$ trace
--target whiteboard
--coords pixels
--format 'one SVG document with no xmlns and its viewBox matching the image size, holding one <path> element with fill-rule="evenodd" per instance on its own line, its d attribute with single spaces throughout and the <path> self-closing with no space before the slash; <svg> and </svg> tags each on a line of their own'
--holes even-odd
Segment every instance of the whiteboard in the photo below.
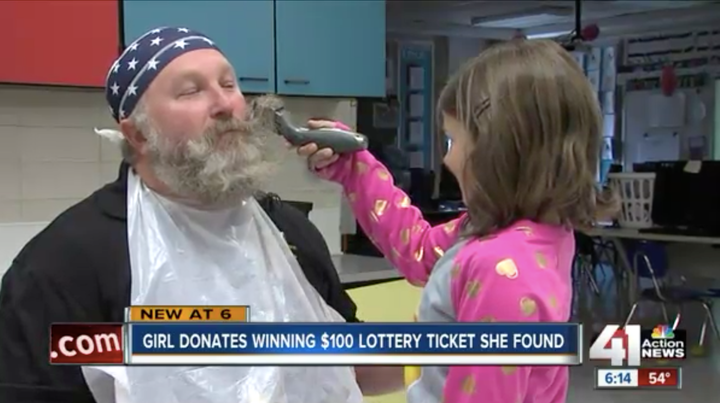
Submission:
<svg viewBox="0 0 720 403">
<path fill-rule="evenodd" d="M 714 105 L 714 86 L 708 86 L 697 89 L 681 89 L 676 92 L 683 94 L 684 101 L 668 101 L 668 103 L 681 102 L 685 106 L 682 114 L 668 113 L 669 117 L 653 116 L 658 115 L 657 108 L 651 108 L 654 97 L 656 102 L 660 97 L 665 98 L 659 90 L 626 91 L 622 103 L 623 107 L 621 111 L 623 115 L 622 134 L 623 138 L 622 149 L 622 157 L 626 170 L 631 170 L 632 164 L 661 159 L 670 160 L 687 159 L 689 155 L 689 141 L 696 145 L 699 141 L 696 137 L 704 137 L 705 149 L 711 149 L 713 143 L 712 136 L 714 129 L 712 118 L 698 119 L 691 119 L 693 105 L 700 103 L 707 105 Z M 681 121 L 685 122 L 679 127 L 668 127 Z M 677 138 L 670 137 L 673 132 L 678 132 Z M 706 150 L 703 159 L 708 158 Z M 646 133 L 649 138 L 645 138 Z"/>
<path fill-rule="evenodd" d="M 685 115 L 686 108 L 685 104 L 686 98 L 684 93 L 679 91 L 671 96 L 666 96 L 660 93 L 655 93 L 650 95 L 648 101 L 648 128 L 680 128 L 684 126 L 686 122 Z"/>
</svg>

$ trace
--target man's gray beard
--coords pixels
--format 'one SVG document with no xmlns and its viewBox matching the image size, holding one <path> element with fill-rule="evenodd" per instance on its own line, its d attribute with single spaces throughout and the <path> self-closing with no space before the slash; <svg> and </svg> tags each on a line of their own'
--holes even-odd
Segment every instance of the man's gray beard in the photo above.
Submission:
<svg viewBox="0 0 720 403">
<path fill-rule="evenodd" d="M 200 138 L 179 144 L 170 140 L 151 126 L 146 132 L 147 142 L 146 149 L 150 158 L 150 165 L 158 179 L 166 185 L 172 193 L 180 197 L 190 199 L 208 207 L 238 204 L 251 196 L 261 189 L 264 181 L 276 166 L 273 151 L 277 146 L 273 140 L 277 135 L 265 125 L 257 121 L 243 121 L 232 119 L 215 122 L 215 126 L 207 130 Z"/>
</svg>

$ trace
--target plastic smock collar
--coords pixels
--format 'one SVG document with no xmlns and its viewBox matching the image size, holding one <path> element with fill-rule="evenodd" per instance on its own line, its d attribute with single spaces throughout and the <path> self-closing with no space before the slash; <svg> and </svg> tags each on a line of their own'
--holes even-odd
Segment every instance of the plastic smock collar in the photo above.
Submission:
<svg viewBox="0 0 720 403">
<path fill-rule="evenodd" d="M 151 191 L 131 171 L 128 176 L 128 236 L 132 278 L 131 300 L 133 305 L 250 305 L 251 320 L 259 322 L 336 322 L 344 320 L 326 304 L 305 277 L 282 235 L 253 198 L 236 208 L 219 211 L 196 210 L 164 198 Z M 82 371 L 98 403 L 188 403 L 361 403 L 363 399 L 351 367 L 85 367 Z"/>
</svg>

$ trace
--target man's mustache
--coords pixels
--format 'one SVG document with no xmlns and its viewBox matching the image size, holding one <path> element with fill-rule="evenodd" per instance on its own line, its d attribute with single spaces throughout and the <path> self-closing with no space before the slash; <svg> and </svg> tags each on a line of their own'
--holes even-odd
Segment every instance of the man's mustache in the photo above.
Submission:
<svg viewBox="0 0 720 403">
<path fill-rule="evenodd" d="M 206 134 L 214 137 L 218 137 L 229 132 L 234 132 L 247 135 L 247 134 L 251 134 L 256 126 L 253 122 L 236 118 L 221 120 L 216 121 L 213 126 L 206 131 Z"/>
</svg>

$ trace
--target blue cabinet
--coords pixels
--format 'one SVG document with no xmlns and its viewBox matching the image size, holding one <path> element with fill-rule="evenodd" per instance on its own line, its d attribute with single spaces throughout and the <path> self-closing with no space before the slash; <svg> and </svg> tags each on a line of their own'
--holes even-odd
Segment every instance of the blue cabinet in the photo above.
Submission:
<svg viewBox="0 0 720 403">
<path fill-rule="evenodd" d="M 199 0 L 175 1 L 149 0 L 124 0 L 124 36 L 126 45 L 144 33 L 152 29 L 164 26 L 173 26 L 186 27 L 204 33 L 217 43 L 235 68 L 242 91 L 246 93 L 270 93 L 275 92 L 274 0 L 233 1 L 207 1 Z"/>
<path fill-rule="evenodd" d="M 385 82 L 386 60 L 385 49 L 386 33 L 385 0 L 275 0 L 276 23 L 277 93 L 289 95 L 375 97 L 385 96 Z"/>
<path fill-rule="evenodd" d="M 385 0 L 235 0 L 231 1 L 187 0 L 170 2 L 165 0 L 123 0 L 124 12 L 124 38 L 126 44 L 149 30 L 164 26 L 178 26 L 200 31 L 212 38 L 224 52 L 235 68 L 241 88 L 245 93 L 278 93 L 286 95 L 365 97 L 385 97 Z"/>
</svg>

